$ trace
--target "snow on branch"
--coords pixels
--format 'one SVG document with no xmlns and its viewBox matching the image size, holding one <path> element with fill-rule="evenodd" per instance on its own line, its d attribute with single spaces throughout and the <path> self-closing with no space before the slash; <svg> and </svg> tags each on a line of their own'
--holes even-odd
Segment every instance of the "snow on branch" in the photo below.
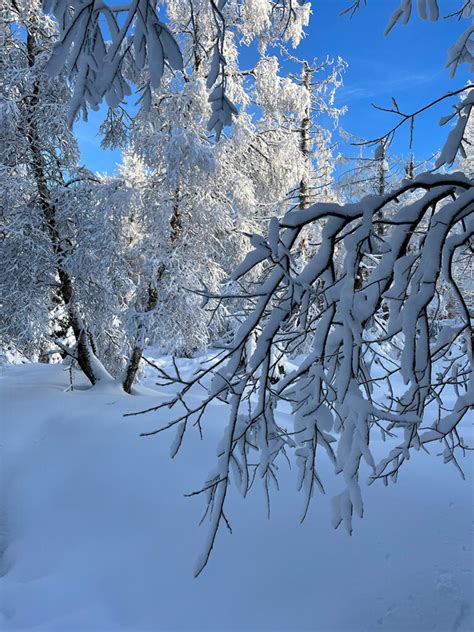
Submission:
<svg viewBox="0 0 474 632">
<path fill-rule="evenodd" d="M 71 125 L 81 110 L 97 109 L 104 99 L 111 108 L 118 108 L 132 93 L 132 83 L 138 86 L 141 106 L 146 110 L 151 109 L 152 91 L 160 87 L 163 77 L 192 67 L 206 73 L 212 111 L 209 127 L 219 136 L 223 127 L 231 124 L 237 111 L 226 92 L 227 76 L 227 54 L 235 48 L 233 31 L 237 30 L 247 43 L 258 38 L 262 52 L 269 43 L 290 40 L 296 46 L 309 19 L 309 3 L 299 2 L 294 6 L 285 0 L 254 0 L 250 2 L 229 3 L 225 0 L 202 2 L 169 0 L 162 5 L 155 0 L 130 0 L 120 3 L 102 0 L 43 0 L 44 12 L 54 14 L 59 28 L 59 37 L 47 68 L 51 75 L 56 75 L 65 68 L 74 82 L 74 93 L 71 104 L 70 119 Z"/>
<path fill-rule="evenodd" d="M 472 69 L 474 65 L 473 46 L 473 39 L 474 27 L 471 22 L 469 27 L 464 30 L 454 45 L 448 51 L 448 60 L 446 66 L 451 68 L 451 76 L 454 76 L 460 64 L 468 64 Z M 412 15 L 414 0 L 400 0 L 399 5 L 391 14 L 385 33 L 387 35 L 400 20 L 405 25 L 409 22 Z M 420 19 L 436 22 L 441 18 L 438 0 L 416 0 L 417 8 Z M 449 15 L 443 17 L 461 19 L 472 19 L 474 12 L 474 2 L 471 0 L 458 0 L 458 9 Z"/>
<path fill-rule="evenodd" d="M 224 505 L 232 484 L 245 497 L 256 481 L 261 481 L 268 496 L 271 486 L 278 486 L 277 471 L 281 458 L 297 463 L 298 487 L 304 496 L 303 520 L 316 490 L 324 492 L 320 461 L 328 458 L 344 482 L 344 490 L 333 501 L 333 525 L 352 531 L 353 513 L 363 516 L 360 478 L 368 467 L 370 480 L 394 481 L 413 449 L 419 450 L 436 441 L 444 445 L 444 460 L 457 464 L 457 452 L 467 449 L 460 434 L 460 424 L 467 411 L 474 406 L 472 332 L 474 308 L 472 285 L 457 273 L 457 261 L 467 257 L 471 272 L 473 264 L 472 244 L 474 233 L 474 187 L 471 180 L 461 173 L 443 174 L 425 174 L 403 183 L 395 190 L 383 196 L 368 196 L 355 204 L 318 203 L 308 208 L 289 211 L 276 229 L 272 225 L 268 242 L 262 236 L 253 241 L 256 247 L 235 275 L 243 285 L 246 273 L 266 262 L 265 276 L 259 284 L 249 281 L 249 295 L 258 296 L 232 341 L 211 363 L 190 379 L 173 399 L 159 406 L 179 409 L 173 421 L 151 434 L 176 426 L 175 455 L 190 425 L 203 422 L 206 409 L 217 399 L 228 403 L 227 422 L 214 468 L 201 491 L 206 495 L 210 528 L 209 537 L 195 573 L 199 574 L 207 563 L 221 524 L 228 524 Z M 303 227 L 316 222 L 322 226 L 322 240 L 315 253 L 300 271 L 293 264 L 292 250 Z M 380 433 L 387 446 L 387 455 L 378 463 L 372 451 L 375 433 Z M 438 319 L 440 293 L 449 303 L 449 316 Z M 280 406 L 291 406 L 293 415 L 283 423 L 278 411 Z"/>
<path fill-rule="evenodd" d="M 118 106 L 132 93 L 130 85 L 125 76 L 125 61 L 132 63 L 137 75 L 147 64 L 150 86 L 159 87 L 166 63 L 172 70 L 180 70 L 184 67 L 181 52 L 174 35 L 158 17 L 154 0 L 134 0 L 123 5 L 108 5 L 101 0 L 74 0 L 65 2 L 61 0 L 43 0 L 44 11 L 54 15 L 59 25 L 60 37 L 55 47 L 47 68 L 52 75 L 56 74 L 65 66 L 75 80 L 75 89 L 71 104 L 70 119 L 71 125 L 81 108 L 91 107 L 96 110 L 104 98 L 111 109 Z M 125 15 L 124 20 L 118 20 L 121 14 Z"/>
<path fill-rule="evenodd" d="M 451 75 L 453 78 L 460 64 L 468 64 L 472 70 L 474 66 L 473 43 L 474 26 L 472 24 L 472 18 L 474 14 L 474 0 L 457 0 L 457 8 L 447 15 L 441 15 L 439 0 L 416 0 L 417 13 L 421 20 L 437 22 L 441 19 L 453 18 L 459 21 L 463 19 L 471 20 L 469 27 L 463 31 L 454 45 L 449 48 L 446 67 L 451 69 Z M 385 35 L 388 35 L 399 22 L 406 26 L 410 21 L 413 14 L 414 0 L 399 0 L 398 6 L 392 11 L 385 29 Z M 351 17 L 360 10 L 362 5 L 367 6 L 367 0 L 355 0 L 341 12 L 341 15 L 347 14 Z"/>
</svg>

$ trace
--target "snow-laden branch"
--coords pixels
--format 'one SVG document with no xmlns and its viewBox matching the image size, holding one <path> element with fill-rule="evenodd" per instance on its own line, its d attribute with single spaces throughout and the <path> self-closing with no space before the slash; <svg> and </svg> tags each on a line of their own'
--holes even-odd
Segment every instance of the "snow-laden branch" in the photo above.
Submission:
<svg viewBox="0 0 474 632">
<path fill-rule="evenodd" d="M 229 3 L 225 0 L 203 2 L 174 0 L 169 0 L 162 5 L 155 0 L 130 0 L 118 3 L 111 0 L 43 0 L 43 10 L 55 16 L 59 29 L 59 37 L 47 69 L 54 76 L 65 68 L 74 82 L 74 94 L 71 102 L 70 119 L 71 125 L 81 110 L 97 109 L 104 99 L 111 108 L 116 108 L 131 95 L 133 84 L 139 88 L 141 106 L 148 111 L 151 106 L 153 89 L 158 90 L 167 69 L 172 73 L 193 67 L 207 76 L 212 112 L 208 127 L 219 136 L 223 127 L 231 124 L 237 112 L 227 93 L 227 52 L 234 47 L 232 31 L 237 30 L 247 42 L 258 39 L 262 50 L 271 42 L 291 40 L 294 46 L 298 43 L 309 18 L 309 4 L 300 1 L 294 5 L 286 0 L 262 0 L 258 3 Z"/>
<path fill-rule="evenodd" d="M 446 66 L 451 68 L 451 76 L 454 76 L 460 64 L 468 64 L 472 69 L 474 62 L 474 57 L 472 53 L 473 47 L 473 38 L 474 28 L 471 21 L 469 27 L 464 30 L 458 39 L 448 52 L 448 60 Z M 399 5 L 392 13 L 386 28 L 385 34 L 388 34 L 399 21 L 406 25 L 412 16 L 414 0 L 400 0 Z M 417 0 L 417 9 L 420 19 L 436 22 L 440 19 L 441 15 L 439 4 L 439 0 Z M 471 20 L 474 13 L 474 2 L 471 0 L 458 0 L 457 4 L 458 8 L 446 17 Z"/>
<path fill-rule="evenodd" d="M 355 204 L 316 204 L 307 209 L 290 211 L 280 223 L 272 222 L 268 239 L 254 239 L 255 249 L 235 273 L 244 283 L 246 274 L 265 260 L 267 267 L 264 280 L 252 292 L 259 297 L 230 344 L 217 359 L 186 383 L 177 396 L 161 405 L 182 410 L 165 428 L 178 427 L 172 454 L 176 453 L 190 424 L 205 419 L 204 412 L 216 399 L 228 402 L 227 422 L 216 465 L 204 487 L 211 524 L 209 540 L 197 568 L 198 574 L 206 564 L 222 522 L 226 523 L 225 502 L 232 484 L 245 496 L 256 480 L 261 480 L 268 495 L 270 486 L 277 485 L 277 467 L 282 457 L 297 462 L 298 486 L 304 496 L 303 519 L 316 489 L 324 491 L 319 459 L 329 459 L 344 482 L 344 490 L 333 502 L 333 525 L 342 524 L 351 533 L 353 512 L 362 517 L 361 465 L 364 461 L 371 472 L 369 481 L 396 479 L 400 468 L 411 452 L 437 440 L 444 443 L 444 460 L 456 462 L 456 448 L 466 449 L 459 435 L 460 422 L 474 404 L 472 334 L 474 311 L 471 288 L 456 270 L 457 258 L 468 256 L 472 270 L 472 241 L 474 234 L 474 185 L 463 173 L 424 174 L 383 196 L 368 196 Z M 294 267 L 292 253 L 301 229 L 315 221 L 322 225 L 322 242 L 302 270 Z M 379 431 L 389 447 L 387 455 L 379 464 L 372 452 L 374 433 Z M 449 300 L 450 317 L 440 321 L 436 317 L 439 291 Z M 283 403 L 294 411 L 287 425 L 283 426 L 277 410 Z M 204 387 L 207 393 L 196 406 L 194 387 Z M 191 392 L 193 405 L 186 403 Z"/>
</svg>

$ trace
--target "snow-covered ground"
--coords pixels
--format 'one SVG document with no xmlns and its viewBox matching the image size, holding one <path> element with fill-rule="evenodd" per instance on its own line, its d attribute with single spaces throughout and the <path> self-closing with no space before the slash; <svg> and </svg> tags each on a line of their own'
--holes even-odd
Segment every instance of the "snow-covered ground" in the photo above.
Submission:
<svg viewBox="0 0 474 632">
<path fill-rule="evenodd" d="M 245 501 L 236 496 L 231 499 L 229 515 L 234 535 L 221 532 L 209 566 L 198 579 L 193 579 L 193 567 L 205 537 L 205 526 L 197 526 L 203 509 L 203 498 L 185 498 L 183 494 L 200 487 L 213 463 L 216 443 L 225 417 L 221 406 L 215 406 L 205 426 L 205 440 L 188 439 L 176 460 L 168 459 L 171 434 L 141 439 L 138 434 L 162 424 L 167 412 L 124 418 L 122 414 L 158 403 L 164 394 L 142 388 L 139 396 L 129 397 L 110 386 L 90 389 L 75 375 L 74 390 L 68 392 L 69 374 L 61 365 L 29 365 L 9 366 L 0 374 L 1 447 L 1 507 L 0 626 L 1 630 L 82 631 L 251 630 L 368 631 L 375 630 L 418 631 L 424 630 L 457 631 L 474 629 L 472 536 L 473 530 L 473 457 L 464 458 L 465 482 L 454 468 L 433 455 L 417 454 L 405 467 L 396 486 L 373 485 L 365 490 L 365 518 L 356 522 L 353 536 L 330 528 L 329 499 L 341 484 L 331 476 L 327 497 L 318 496 L 304 525 L 298 523 L 303 500 L 295 491 L 295 473 L 281 468 L 281 491 L 273 495 L 272 516 L 269 522 L 261 493 L 256 491 Z M 473 441 L 473 418 L 465 422 L 464 437 Z M 151 389 L 155 383 L 151 372 L 143 382 Z M 184 370 L 191 371 L 194 365 L 192 360 L 182 361 Z"/>
</svg>

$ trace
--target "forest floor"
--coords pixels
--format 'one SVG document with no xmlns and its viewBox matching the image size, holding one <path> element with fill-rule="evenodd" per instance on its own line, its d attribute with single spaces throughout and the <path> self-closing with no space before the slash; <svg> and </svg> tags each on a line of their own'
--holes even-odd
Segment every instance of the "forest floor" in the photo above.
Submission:
<svg viewBox="0 0 474 632">
<path fill-rule="evenodd" d="M 215 449 L 225 418 L 223 404 L 213 406 L 204 425 L 204 441 L 192 434 L 175 460 L 168 458 L 173 434 L 142 438 L 138 434 L 155 428 L 170 416 L 169 411 L 125 418 L 122 414 L 158 404 L 165 395 L 150 368 L 136 396 L 126 396 L 111 385 L 91 389 L 75 374 L 71 391 L 69 372 L 60 365 L 27 364 L 5 367 L 0 374 L 1 459 L 0 570 L 0 627 L 3 631 L 26 630 L 49 632 L 86 631 L 260 631 L 368 632 L 373 630 L 454 632 L 474 629 L 472 536 L 473 530 L 473 454 L 462 460 L 465 482 L 453 466 L 443 464 L 436 445 L 429 454 L 417 454 L 405 465 L 396 485 L 373 485 L 365 489 L 365 519 L 356 521 L 353 536 L 331 529 L 329 514 L 330 497 L 341 489 L 341 483 L 325 465 L 327 496 L 316 496 L 305 523 L 298 523 L 304 499 L 296 491 L 296 473 L 281 465 L 280 491 L 273 494 L 270 522 L 260 487 L 245 500 L 232 492 L 228 512 L 234 534 L 222 530 L 208 566 L 197 580 L 192 571 L 206 536 L 206 524 L 198 525 L 205 505 L 202 497 L 185 498 L 183 494 L 200 488 L 213 465 Z M 474 419 L 465 420 L 463 436 L 472 445 L 474 437 Z M 179 360 L 185 374 L 193 371 L 197 360 Z M 166 367 L 170 358 L 157 359 Z"/>
</svg>

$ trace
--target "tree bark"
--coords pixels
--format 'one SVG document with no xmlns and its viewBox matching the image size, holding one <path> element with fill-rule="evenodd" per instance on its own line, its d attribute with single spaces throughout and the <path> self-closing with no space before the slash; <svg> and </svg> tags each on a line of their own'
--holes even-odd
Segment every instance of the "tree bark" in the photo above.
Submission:
<svg viewBox="0 0 474 632">
<path fill-rule="evenodd" d="M 135 346 L 134 346 L 128 363 L 123 382 L 123 389 L 130 394 L 134 382 L 138 371 L 140 362 L 142 358 L 144 349 L 143 341 L 144 335 L 144 327 L 143 323 L 140 323 L 138 329 Z M 150 285 L 148 288 L 148 298 L 145 310 L 145 314 L 153 311 L 156 307 L 158 299 L 158 290 Z"/>
<path fill-rule="evenodd" d="M 27 125 L 26 136 L 30 149 L 32 157 L 31 165 L 38 192 L 38 198 L 43 217 L 46 230 L 49 236 L 56 263 L 56 270 L 59 281 L 58 292 L 66 310 L 68 323 L 74 334 L 76 342 L 76 359 L 81 369 L 93 385 L 100 379 L 96 366 L 103 368 L 99 360 L 93 357 L 93 352 L 90 345 L 89 336 L 80 316 L 75 309 L 73 303 L 73 282 L 61 263 L 65 253 L 61 243 L 56 220 L 56 208 L 51 198 L 40 140 L 34 118 L 34 111 L 39 105 L 39 84 L 35 81 L 29 101 L 29 114 L 27 118 Z M 37 49 L 37 36 L 29 27 L 27 31 L 27 49 L 28 63 L 30 68 L 35 64 Z"/>
<path fill-rule="evenodd" d="M 311 83 L 312 71 L 308 63 L 304 62 L 303 79 L 302 83 L 310 96 L 310 101 L 305 111 L 304 116 L 301 121 L 300 138 L 300 149 L 307 167 L 307 173 L 309 172 L 309 168 L 311 145 L 310 127 L 311 125 Z M 304 209 L 308 207 L 310 203 L 310 187 L 308 175 L 306 174 L 300 182 L 298 195 L 300 208 Z"/>
</svg>

